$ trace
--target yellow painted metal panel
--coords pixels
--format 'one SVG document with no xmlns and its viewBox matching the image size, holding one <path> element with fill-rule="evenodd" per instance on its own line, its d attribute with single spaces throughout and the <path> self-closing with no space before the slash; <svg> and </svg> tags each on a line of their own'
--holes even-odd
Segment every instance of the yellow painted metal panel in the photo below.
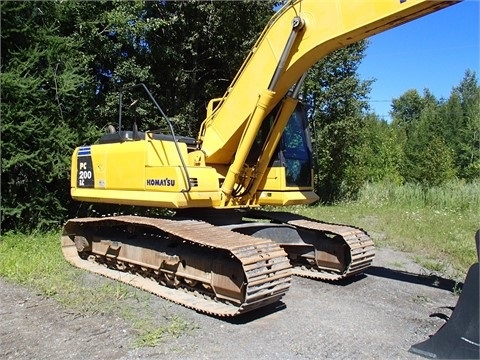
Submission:
<svg viewBox="0 0 480 360">
<path fill-rule="evenodd" d="M 266 189 L 271 190 L 278 191 L 286 187 L 285 178 L 286 180 L 285 173 L 285 168 L 281 167 L 273 167 L 271 168 L 267 168 L 267 171 L 263 181 L 259 184 L 259 190 Z"/>
<path fill-rule="evenodd" d="M 284 206 L 292 205 L 309 204 L 313 203 L 320 198 L 312 191 L 267 191 L 258 192 L 258 204 L 261 205 Z"/>
<path fill-rule="evenodd" d="M 144 189 L 148 191 L 179 192 L 187 188 L 187 183 L 184 171 L 180 167 L 162 166 L 158 166 L 156 167 L 149 167 L 145 168 L 145 177 L 143 180 Z"/>
<path fill-rule="evenodd" d="M 182 164 L 174 142 L 172 141 L 150 140 L 149 141 L 145 141 L 147 145 L 146 148 L 147 153 L 146 156 L 146 166 L 181 166 Z M 186 163 L 188 159 L 187 149 L 185 143 L 177 143 L 180 150 L 181 155 Z"/>
<path fill-rule="evenodd" d="M 95 189 L 83 188 L 72 188 L 71 195 L 73 199 L 83 201 L 130 205 L 170 208 L 201 207 L 215 207 L 220 205 L 221 194 L 218 192 L 194 192 L 186 193 L 140 191 L 114 190 Z"/>
</svg>

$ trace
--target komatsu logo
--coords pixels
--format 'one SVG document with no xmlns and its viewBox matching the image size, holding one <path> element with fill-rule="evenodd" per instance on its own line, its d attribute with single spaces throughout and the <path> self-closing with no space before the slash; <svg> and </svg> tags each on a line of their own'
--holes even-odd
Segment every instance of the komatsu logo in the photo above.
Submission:
<svg viewBox="0 0 480 360">
<path fill-rule="evenodd" d="M 164 179 L 147 179 L 146 182 L 147 186 L 175 186 L 175 180 L 173 179 L 166 178 Z"/>
</svg>

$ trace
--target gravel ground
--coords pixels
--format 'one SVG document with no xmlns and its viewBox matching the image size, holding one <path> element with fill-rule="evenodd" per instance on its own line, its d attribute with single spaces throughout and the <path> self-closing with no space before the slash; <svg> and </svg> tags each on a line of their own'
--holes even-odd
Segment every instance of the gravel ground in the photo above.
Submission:
<svg viewBox="0 0 480 360">
<path fill-rule="evenodd" d="M 148 306 L 152 319 L 159 319 L 166 314 L 176 314 L 193 326 L 179 337 L 168 335 L 155 347 L 133 348 L 134 331 L 121 319 L 107 316 L 79 315 L 57 304 L 54 300 L 42 297 L 27 289 L 0 279 L 0 359 L 139 359 L 210 359 L 214 358 L 233 359 L 422 359 L 408 351 L 410 346 L 426 339 L 446 322 L 440 317 L 431 315 L 439 312 L 449 316 L 458 299 L 452 292 L 454 281 L 428 275 L 427 271 L 414 263 L 407 254 L 383 248 L 378 250 L 374 263 L 365 275 L 339 284 L 334 284 L 294 277 L 291 289 L 279 304 L 232 319 L 220 319 L 203 315 L 153 296 L 147 296 Z"/>
</svg>

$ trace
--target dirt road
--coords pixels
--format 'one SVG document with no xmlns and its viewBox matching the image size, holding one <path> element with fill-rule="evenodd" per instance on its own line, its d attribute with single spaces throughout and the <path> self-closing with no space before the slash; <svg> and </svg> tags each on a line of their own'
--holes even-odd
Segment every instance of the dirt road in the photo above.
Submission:
<svg viewBox="0 0 480 360">
<path fill-rule="evenodd" d="M 379 249 L 372 268 L 363 276 L 340 284 L 331 284 L 295 277 L 290 290 L 278 305 L 240 317 L 228 320 L 209 317 L 152 296 L 146 297 L 153 318 L 166 314 L 177 314 L 192 325 L 192 329 L 178 337 L 166 336 L 157 347 L 133 348 L 132 343 L 134 336 L 131 329 L 123 320 L 106 316 L 81 316 L 26 289 L 0 279 L 0 359 L 156 359 L 160 358 L 177 359 L 359 359 L 422 359 L 408 351 L 411 345 L 426 339 L 446 322 L 439 317 L 430 315 L 439 312 L 449 316 L 452 312 L 444 307 L 454 307 L 458 298 L 452 292 L 455 282 L 441 278 L 425 277 L 429 273 L 417 265 L 405 254 L 387 249 Z"/>
</svg>

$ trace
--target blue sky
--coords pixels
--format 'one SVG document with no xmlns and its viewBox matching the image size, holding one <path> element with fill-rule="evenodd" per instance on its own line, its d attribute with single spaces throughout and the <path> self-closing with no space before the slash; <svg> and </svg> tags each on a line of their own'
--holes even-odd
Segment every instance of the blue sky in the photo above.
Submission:
<svg viewBox="0 0 480 360">
<path fill-rule="evenodd" d="M 362 79 L 376 79 L 372 86 L 372 90 L 370 94 L 370 104 L 372 111 L 388 121 L 391 107 L 391 99 L 399 97 L 409 89 L 416 89 L 422 94 L 426 87 L 438 98 L 448 98 L 453 87 L 457 86 L 463 78 L 467 69 L 475 70 L 480 79 L 479 22 L 480 0 L 467 0 L 460 3 L 374 36 L 370 38 L 370 44 L 363 59 L 358 71 Z"/>
</svg>

